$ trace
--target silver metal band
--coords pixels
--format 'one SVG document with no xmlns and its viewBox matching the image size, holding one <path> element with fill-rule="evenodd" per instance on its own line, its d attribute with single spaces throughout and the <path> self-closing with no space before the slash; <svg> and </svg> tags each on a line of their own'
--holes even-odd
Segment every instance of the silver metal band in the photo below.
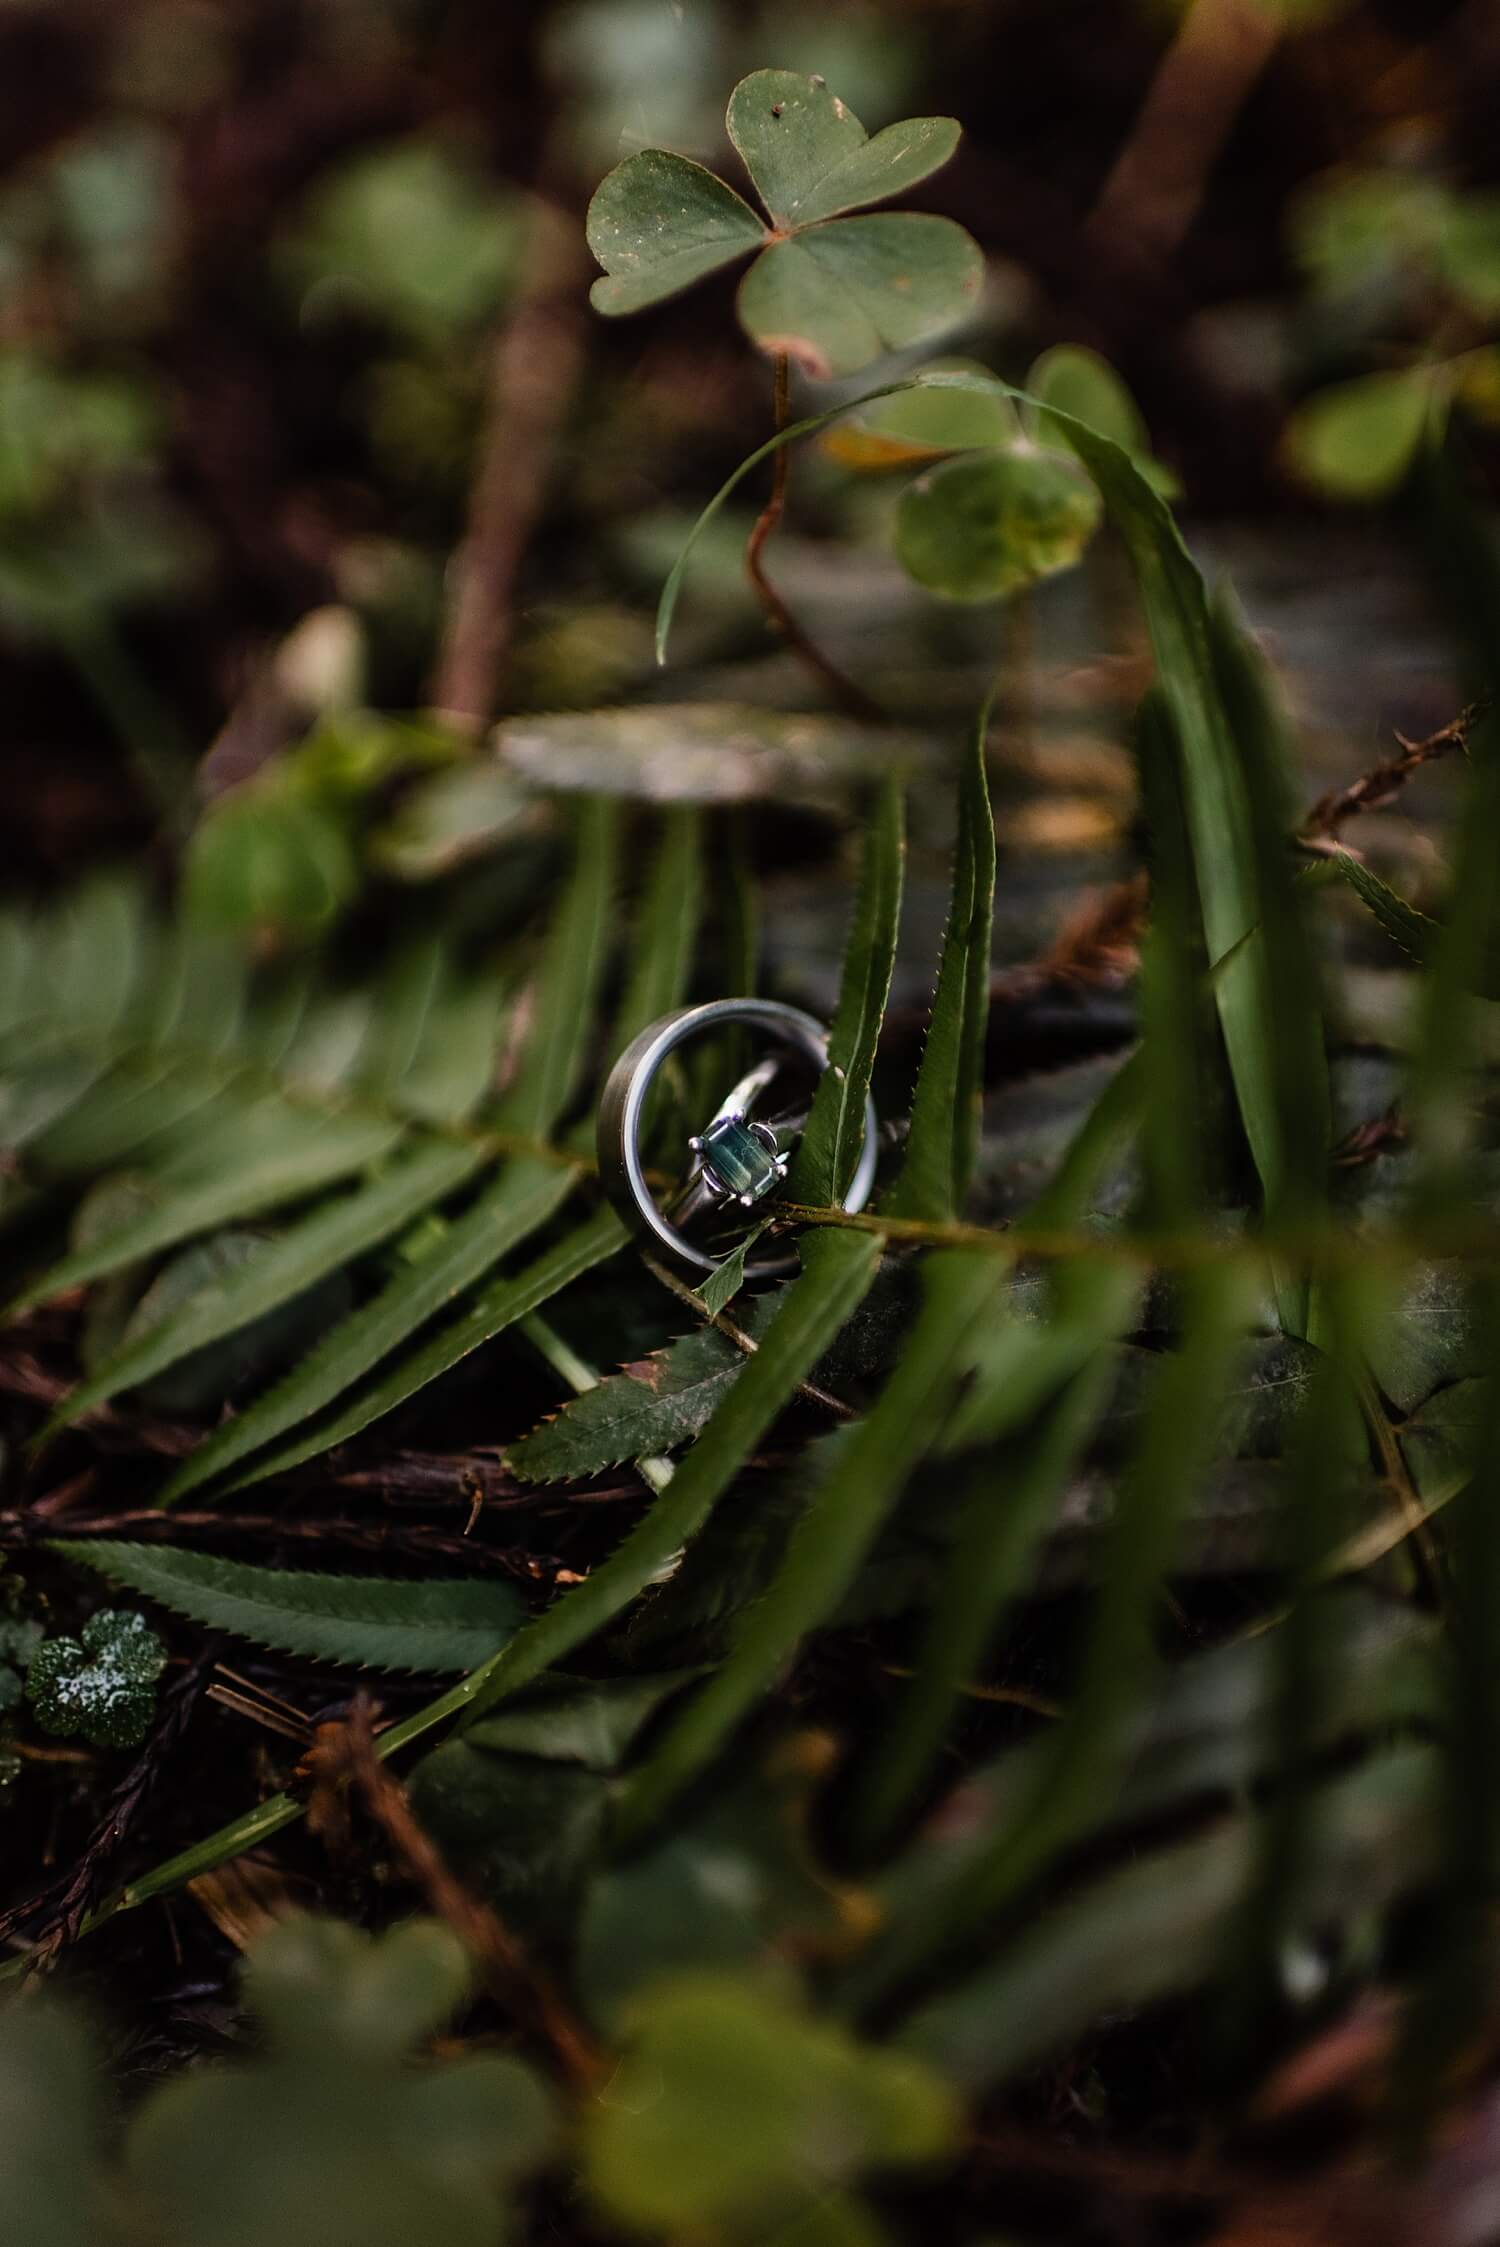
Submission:
<svg viewBox="0 0 1500 2247">
<path fill-rule="evenodd" d="M 640 1148 L 641 1125 L 650 1088 L 667 1057 L 685 1042 L 718 1028 L 737 1025 L 761 1030 L 822 1072 L 828 1065 L 826 1030 L 813 1016 L 775 1001 L 746 998 L 717 1000 L 679 1010 L 650 1025 L 619 1056 L 604 1087 L 598 1114 L 597 1147 L 601 1177 L 611 1201 L 628 1223 L 676 1265 L 701 1275 L 715 1270 L 723 1259 L 698 1248 L 658 1207 L 646 1178 Z M 851 1213 L 863 1209 L 873 1185 L 878 1155 L 876 1111 L 867 1095 L 864 1136 L 859 1161 L 843 1206 Z M 795 1256 L 779 1253 L 746 1258 L 748 1277 L 769 1277 L 795 1268 Z M 737 1085 L 718 1111 L 723 1114 L 753 1083 L 765 1082 L 758 1069 Z"/>
</svg>

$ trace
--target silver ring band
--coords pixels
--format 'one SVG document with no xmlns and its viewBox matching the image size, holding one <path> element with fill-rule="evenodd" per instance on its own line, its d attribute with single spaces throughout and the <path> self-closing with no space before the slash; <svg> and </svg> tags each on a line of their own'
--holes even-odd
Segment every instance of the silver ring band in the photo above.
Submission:
<svg viewBox="0 0 1500 2247">
<path fill-rule="evenodd" d="M 650 1025 L 619 1055 L 605 1085 L 598 1112 L 597 1145 L 600 1173 L 610 1200 L 626 1220 L 677 1265 L 704 1275 L 725 1261 L 700 1249 L 664 1215 L 650 1192 L 640 1151 L 641 1124 L 649 1091 L 667 1056 L 690 1039 L 721 1026 L 736 1025 L 762 1029 L 823 1072 L 828 1066 L 826 1029 L 810 1014 L 775 1001 L 748 998 L 717 1000 L 679 1010 Z M 867 1095 L 863 1144 L 855 1174 L 842 1206 L 851 1214 L 863 1208 L 873 1186 L 878 1156 L 878 1125 L 873 1100 Z M 745 1268 L 748 1278 L 769 1277 L 795 1268 L 795 1257 L 779 1254 L 748 1257 Z"/>
</svg>

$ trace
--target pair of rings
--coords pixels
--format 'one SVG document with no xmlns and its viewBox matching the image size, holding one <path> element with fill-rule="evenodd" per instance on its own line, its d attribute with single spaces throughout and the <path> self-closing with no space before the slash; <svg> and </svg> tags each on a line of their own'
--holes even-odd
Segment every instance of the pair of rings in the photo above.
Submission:
<svg viewBox="0 0 1500 2247">
<path fill-rule="evenodd" d="M 611 1201 L 639 1237 L 679 1269 L 701 1276 L 714 1270 L 734 1251 L 713 1241 L 728 1217 L 742 1224 L 758 1206 L 771 1202 L 786 1178 L 788 1142 L 805 1122 L 811 1094 L 786 1109 L 788 1077 L 815 1082 L 828 1065 L 827 1032 L 811 1015 L 779 1002 L 745 998 L 718 1000 L 678 1010 L 650 1025 L 621 1053 L 607 1080 L 599 1108 L 597 1143 L 601 1177 Z M 670 1056 L 697 1040 L 732 1031 L 753 1033 L 771 1050 L 723 1093 L 700 1130 L 686 1139 L 682 1179 L 663 1203 L 653 1190 L 642 1148 L 651 1095 Z M 867 1096 L 860 1158 L 843 1206 L 850 1213 L 863 1209 L 873 1184 L 878 1154 L 876 1109 Z M 793 1268 L 796 1259 L 781 1251 L 747 1256 L 746 1277 L 768 1278 Z M 781 1090 L 784 1108 L 773 1116 L 756 1116 L 755 1105 Z"/>
</svg>

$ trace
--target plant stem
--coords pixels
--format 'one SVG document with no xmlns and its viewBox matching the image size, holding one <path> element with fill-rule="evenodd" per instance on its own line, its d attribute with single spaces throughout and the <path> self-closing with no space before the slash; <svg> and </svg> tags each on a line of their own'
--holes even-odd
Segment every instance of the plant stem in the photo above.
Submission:
<svg viewBox="0 0 1500 2247">
<path fill-rule="evenodd" d="M 879 722 L 885 717 L 879 706 L 814 643 L 765 573 L 763 551 L 784 512 L 790 476 L 791 449 L 783 446 L 774 456 L 772 490 L 749 536 L 746 548 L 746 568 L 771 624 L 823 686 L 833 701 L 850 715 L 866 722 Z M 783 353 L 774 357 L 774 427 L 778 434 L 787 426 L 789 401 L 789 359 Z"/>
</svg>

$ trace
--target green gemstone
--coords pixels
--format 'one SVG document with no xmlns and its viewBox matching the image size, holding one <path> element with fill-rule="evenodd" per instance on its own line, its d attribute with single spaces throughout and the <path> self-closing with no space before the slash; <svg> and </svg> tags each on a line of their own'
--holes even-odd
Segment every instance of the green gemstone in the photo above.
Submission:
<svg viewBox="0 0 1500 2247">
<path fill-rule="evenodd" d="M 703 1167 L 711 1183 L 727 1195 L 757 1201 L 775 1189 L 781 1180 L 774 1153 L 748 1125 L 736 1117 L 716 1119 L 703 1134 L 700 1150 Z"/>
</svg>

